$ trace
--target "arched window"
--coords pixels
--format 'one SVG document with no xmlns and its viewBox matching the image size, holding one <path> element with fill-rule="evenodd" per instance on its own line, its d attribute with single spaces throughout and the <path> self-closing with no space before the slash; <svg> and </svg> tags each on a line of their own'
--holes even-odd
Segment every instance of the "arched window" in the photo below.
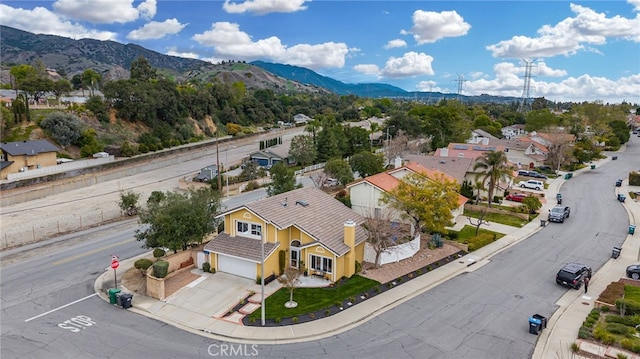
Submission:
<svg viewBox="0 0 640 359">
<path fill-rule="evenodd" d="M 300 250 L 301 242 L 298 240 L 293 240 L 292 242 L 291 240 L 290 251 L 290 266 L 295 268 L 299 268 L 300 256 Z"/>
</svg>

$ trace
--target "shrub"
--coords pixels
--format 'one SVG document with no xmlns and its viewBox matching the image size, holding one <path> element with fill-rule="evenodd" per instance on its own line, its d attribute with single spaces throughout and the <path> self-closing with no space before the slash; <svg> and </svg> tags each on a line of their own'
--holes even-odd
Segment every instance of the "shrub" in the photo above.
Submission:
<svg viewBox="0 0 640 359">
<path fill-rule="evenodd" d="M 620 340 L 620 343 L 622 347 L 623 348 L 631 351 L 633 347 L 634 341 L 631 339 L 627 338 Z"/>
<path fill-rule="evenodd" d="M 276 317 L 274 321 L 276 322 L 274 323 L 280 323 L 281 322 L 281 318 L 280 317 Z"/>
<path fill-rule="evenodd" d="M 250 181 L 245 188 L 245 191 L 251 191 L 260 188 L 260 184 L 256 181 Z"/>
<path fill-rule="evenodd" d="M 459 232 L 455 231 L 448 231 L 447 235 L 450 239 L 455 241 L 456 240 L 459 238 Z"/>
<path fill-rule="evenodd" d="M 256 284 L 261 284 L 262 280 L 261 276 L 257 276 L 256 279 Z"/>
<path fill-rule="evenodd" d="M 331 310 L 330 309 L 326 309 L 324 313 L 325 313 L 325 316 L 329 316 L 331 314 Z"/>
<path fill-rule="evenodd" d="M 82 121 L 76 115 L 60 112 L 51 112 L 40 123 L 40 127 L 49 132 L 52 138 L 63 147 L 73 144 L 77 144 L 81 136 L 83 125 Z"/>
<path fill-rule="evenodd" d="M 134 267 L 139 270 L 140 270 L 142 275 L 144 276 L 146 271 L 153 263 L 151 260 L 144 258 L 140 259 L 139 259 L 134 262 Z"/>
<path fill-rule="evenodd" d="M 624 313 L 626 315 L 631 315 L 640 314 L 640 303 L 633 301 L 625 299 L 618 299 L 615 304 L 620 313 Z"/>
<path fill-rule="evenodd" d="M 292 322 L 295 323 L 293 324 L 298 323 L 298 317 L 292 317 Z"/>
<path fill-rule="evenodd" d="M 606 326 L 606 330 L 611 333 L 614 334 L 625 335 L 629 332 L 630 328 L 630 327 L 624 325 L 619 323 L 608 323 Z"/>
<path fill-rule="evenodd" d="M 360 273 L 362 269 L 362 264 L 360 262 L 356 261 L 355 262 L 355 271 L 356 273 Z"/>
<path fill-rule="evenodd" d="M 163 257 L 166 253 L 162 248 L 154 248 L 153 253 L 154 258 L 159 258 Z"/>
<path fill-rule="evenodd" d="M 374 292 L 379 293 L 381 289 L 379 288 L 381 287 L 377 286 L 375 287 L 374 288 Z"/>
<path fill-rule="evenodd" d="M 422 273 L 422 271 L 423 270 L 419 269 L 415 272 L 419 275 L 423 274 Z"/>
<path fill-rule="evenodd" d="M 279 253 L 279 274 L 282 275 L 284 274 L 286 261 L 286 251 L 284 250 L 280 250 Z"/>
<path fill-rule="evenodd" d="M 589 329 L 583 326 L 581 327 L 580 328 L 578 334 L 578 338 L 583 339 L 588 339 L 591 335 L 591 333 Z"/>
<path fill-rule="evenodd" d="M 604 319 L 608 323 L 619 323 L 626 326 L 635 327 L 636 325 L 640 325 L 640 316 L 625 316 L 609 315 Z"/>
<path fill-rule="evenodd" d="M 210 272 L 211 268 L 211 267 L 210 263 L 207 262 L 203 263 L 203 264 L 202 268 L 204 272 Z"/>
<path fill-rule="evenodd" d="M 159 278 L 164 278 L 168 273 L 169 264 L 168 262 L 160 260 L 154 263 L 153 264 L 153 273 L 154 277 Z"/>
<path fill-rule="evenodd" d="M 252 317 L 249 319 L 250 323 L 255 323 L 256 322 L 256 318 L 254 317 Z"/>
<path fill-rule="evenodd" d="M 314 313 L 310 313 L 309 316 L 310 319 L 315 319 L 315 317 L 316 317 Z"/>
<path fill-rule="evenodd" d="M 635 353 L 640 353 L 640 345 L 637 344 L 632 346 L 631 351 Z"/>
<path fill-rule="evenodd" d="M 571 345 L 571 350 L 573 353 L 577 353 L 579 350 L 579 345 L 575 342 L 574 341 Z"/>
<path fill-rule="evenodd" d="M 628 359 L 628 356 L 625 354 L 621 353 L 617 353 L 617 359 Z"/>
</svg>

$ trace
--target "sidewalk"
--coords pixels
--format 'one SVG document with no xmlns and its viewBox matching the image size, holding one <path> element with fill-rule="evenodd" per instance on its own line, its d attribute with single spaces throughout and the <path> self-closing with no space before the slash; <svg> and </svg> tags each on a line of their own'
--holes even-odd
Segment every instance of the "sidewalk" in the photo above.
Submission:
<svg viewBox="0 0 640 359">
<path fill-rule="evenodd" d="M 492 256 L 527 238 L 542 228 L 539 221 L 533 221 L 520 228 L 510 227 L 492 223 L 486 228 L 500 232 L 505 231 L 504 237 L 476 251 L 446 265 L 424 274 L 393 289 L 382 293 L 349 309 L 326 318 L 290 326 L 264 328 L 239 325 L 229 321 L 196 312 L 187 305 L 170 300 L 161 301 L 148 297 L 134 295 L 132 311 L 168 323 L 185 330 L 215 339 L 230 342 L 264 344 L 276 344 L 302 342 L 328 337 L 348 330 L 411 299 L 448 280 L 465 272 L 471 272 L 487 263 Z M 533 357 L 545 359 L 555 357 L 560 353 L 570 352 L 569 344 L 576 342 L 578 329 L 591 308 L 595 298 L 584 298 L 580 292 L 569 291 L 558 302 L 560 307 L 549 320 L 548 328 L 540 334 Z M 612 281 L 618 280 L 625 267 L 636 260 L 635 255 L 640 248 L 640 243 L 626 240 L 620 257 L 616 260 L 609 260 L 593 277 L 590 288 L 593 293 L 599 293 Z M 113 274 L 110 270 L 99 276 L 95 283 L 95 290 L 104 300 L 109 301 L 106 291 L 113 283 Z M 564 182 L 564 175 L 550 181 L 546 193 L 548 198 L 554 196 Z M 624 204 L 630 215 L 640 219 L 640 204 L 629 199 Z M 121 262 L 118 272 L 119 277 L 132 266 L 137 257 Z M 546 201 L 539 213 L 545 213 L 555 205 L 555 201 Z M 469 223 L 465 216 L 457 220 L 456 228 Z M 628 193 L 628 186 L 624 185 L 616 191 Z M 581 344 L 585 352 L 589 344 Z M 589 171 L 588 167 L 575 173 Z M 598 162 L 599 166 L 609 159 Z M 583 305 L 586 300 L 590 305 Z"/>
</svg>

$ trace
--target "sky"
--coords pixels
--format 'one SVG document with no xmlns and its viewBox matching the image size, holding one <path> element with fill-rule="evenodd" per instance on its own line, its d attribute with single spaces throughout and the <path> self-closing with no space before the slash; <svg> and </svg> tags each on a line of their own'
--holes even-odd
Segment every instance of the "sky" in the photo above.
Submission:
<svg viewBox="0 0 640 359">
<path fill-rule="evenodd" d="M 215 63 L 228 60 L 251 62 L 255 60 L 300 66 L 345 83 L 385 83 L 410 91 L 426 91 L 475 95 L 483 94 L 534 98 L 541 97 L 554 101 L 619 103 L 623 101 L 640 104 L 640 0 L 574 1 L 554 0 L 440 1 L 248 0 L 90 0 L 12 1 L 0 0 L 0 24 L 39 34 L 50 34 L 78 39 L 89 38 L 136 44 L 164 54 L 199 59 Z M 528 95 L 524 85 L 529 79 Z"/>
</svg>

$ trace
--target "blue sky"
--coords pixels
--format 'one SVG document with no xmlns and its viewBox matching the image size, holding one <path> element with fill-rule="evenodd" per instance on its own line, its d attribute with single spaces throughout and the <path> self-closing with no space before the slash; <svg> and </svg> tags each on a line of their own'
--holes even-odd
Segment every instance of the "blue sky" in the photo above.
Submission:
<svg viewBox="0 0 640 359">
<path fill-rule="evenodd" d="M 388 1 L 264 0 L 234 1 L 191 0 L 93 0 L 3 1 L 0 5 L 0 24 L 36 33 L 51 34 L 79 39 L 88 38 L 138 44 L 161 53 L 200 59 L 216 63 L 225 60 L 258 60 L 302 66 L 346 83 L 380 82 L 390 84 L 409 91 L 437 91 L 456 94 L 461 83 L 463 95 L 487 94 L 519 97 L 523 95 L 525 62 L 531 63 L 530 96 L 562 101 L 640 102 L 640 0 L 616 1 Z"/>
</svg>

